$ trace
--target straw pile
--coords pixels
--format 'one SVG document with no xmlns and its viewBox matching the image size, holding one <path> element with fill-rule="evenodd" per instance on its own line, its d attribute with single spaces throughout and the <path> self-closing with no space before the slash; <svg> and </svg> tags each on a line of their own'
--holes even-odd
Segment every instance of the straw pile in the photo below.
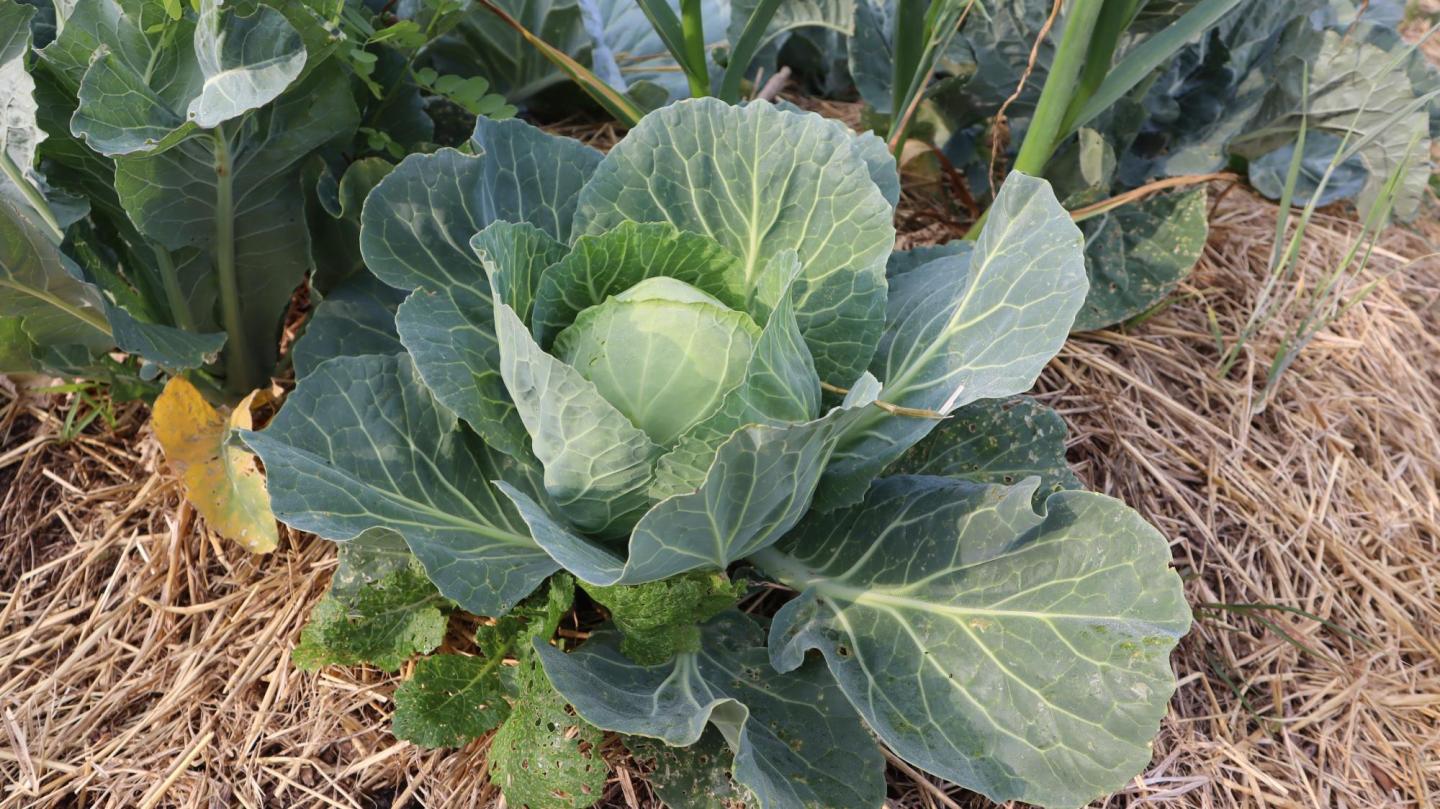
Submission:
<svg viewBox="0 0 1440 809">
<path fill-rule="evenodd" d="M 1420 235 L 1392 233 L 1369 275 L 1393 272 L 1370 299 L 1322 334 L 1291 368 L 1267 412 L 1252 419 L 1250 405 L 1285 324 L 1282 317 L 1261 332 L 1235 373 L 1218 379 L 1210 312 L 1224 334 L 1236 334 L 1251 310 L 1269 250 L 1275 209 L 1240 188 L 1216 195 L 1209 248 L 1174 304 L 1129 333 L 1110 331 L 1074 338 L 1046 372 L 1038 390 L 1071 424 L 1071 461 L 1086 482 L 1137 507 L 1170 538 L 1198 621 L 1173 661 L 1182 682 L 1149 769 L 1104 806 L 1251 807 L 1433 807 L 1440 799 L 1440 261 L 1404 262 L 1431 249 Z M 357 668 L 304 675 L 289 663 L 289 652 L 334 566 L 330 544 L 291 532 L 269 557 L 253 557 L 211 536 L 183 503 L 136 406 L 121 407 L 114 432 L 98 422 L 73 441 L 60 441 L 75 398 L 0 389 L 0 807 L 482 807 L 500 802 L 487 783 L 485 739 L 459 750 L 425 752 L 389 736 L 387 715 L 397 678 Z M 894 807 L 986 807 L 984 800 L 904 768 L 891 770 Z M 1359 230 L 1350 219 L 1323 215 L 1304 249 L 1309 282 L 1335 263 Z M 653 807 L 640 770 L 613 744 L 606 752 L 615 767 L 605 806 Z M 910 199 L 903 222 L 909 243 L 950 238 L 954 227 L 922 200 Z"/>
</svg>

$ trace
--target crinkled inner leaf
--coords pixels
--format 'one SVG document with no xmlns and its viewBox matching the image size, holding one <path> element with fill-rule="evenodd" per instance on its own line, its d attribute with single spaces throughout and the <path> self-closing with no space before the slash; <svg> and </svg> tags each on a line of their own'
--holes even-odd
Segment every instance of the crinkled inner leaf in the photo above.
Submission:
<svg viewBox="0 0 1440 809">
<path fill-rule="evenodd" d="M 855 422 L 879 394 L 879 384 L 868 375 L 859 381 L 841 406 L 815 421 L 777 427 L 756 425 L 740 428 L 721 445 L 703 482 L 694 492 L 669 497 L 647 512 L 631 534 L 626 557 L 621 557 L 609 546 L 580 536 L 516 488 L 500 485 L 526 520 L 536 539 L 566 570 L 592 585 L 641 584 L 696 569 L 723 568 L 754 551 L 774 543 L 800 519 L 808 509 L 820 475 L 846 427 Z"/>
<path fill-rule="evenodd" d="M 302 670 L 315 671 L 325 666 L 372 665 L 385 671 L 396 672 L 415 654 L 430 652 L 442 644 L 448 621 L 441 608 L 446 604 L 419 565 L 408 559 L 405 564 L 367 583 L 337 592 L 333 586 L 330 594 L 315 606 L 292 654 L 292 661 Z"/>
<path fill-rule="evenodd" d="M 504 794 L 508 805 L 533 809 L 581 809 L 599 801 L 609 770 L 599 750 L 603 735 L 588 722 L 567 712 L 565 699 L 553 689 L 539 663 L 525 660 L 518 670 L 519 693 L 509 717 L 490 741 L 489 759 L 493 770 L 492 778 Z"/>
<path fill-rule="evenodd" d="M 682 229 L 707 235 L 741 258 L 748 287 L 774 255 L 793 248 L 802 264 L 795 301 L 797 319 L 822 379 L 846 384 L 864 371 L 882 329 L 885 294 L 884 263 L 894 243 L 893 211 L 854 145 L 855 137 L 816 115 L 783 111 L 763 102 L 734 108 L 711 98 L 682 101 L 646 116 L 606 157 L 582 193 L 576 216 L 576 233 L 601 234 L 625 220 L 671 223 Z"/>
<path fill-rule="evenodd" d="M 34 370 L 42 352 L 63 347 L 73 348 L 88 361 L 93 356 L 110 348 L 114 342 L 104 315 L 104 301 L 98 289 L 80 279 L 80 271 L 41 230 L 40 225 L 8 198 L 0 197 L 0 314 L 11 322 L 7 353 L 10 370 Z"/>
<path fill-rule="evenodd" d="M 542 346 L 549 347 L 559 332 L 570 325 L 581 312 L 652 277 L 667 277 L 682 281 L 720 300 L 725 306 L 738 311 L 748 311 L 743 265 L 737 257 L 704 235 L 680 231 L 667 222 L 647 223 L 624 221 L 602 234 L 578 236 L 570 253 L 545 270 L 540 279 L 531 322 L 533 334 Z"/>
<path fill-rule="evenodd" d="M 438 654 L 418 660 L 412 677 L 395 690 L 393 732 L 396 737 L 426 748 L 459 746 L 493 730 L 510 714 L 499 672 L 500 660 L 455 654 Z"/>
</svg>

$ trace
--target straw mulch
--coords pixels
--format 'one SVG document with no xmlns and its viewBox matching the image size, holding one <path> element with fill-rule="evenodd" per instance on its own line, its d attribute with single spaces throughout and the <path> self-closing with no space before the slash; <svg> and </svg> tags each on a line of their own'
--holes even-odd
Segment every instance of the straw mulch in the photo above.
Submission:
<svg viewBox="0 0 1440 809">
<path fill-rule="evenodd" d="M 1258 289 L 1273 229 L 1274 208 L 1237 188 L 1219 196 L 1204 259 L 1171 306 L 1129 333 L 1110 331 L 1074 338 L 1043 376 L 1039 390 L 1071 423 L 1071 461 L 1088 484 L 1136 506 L 1170 538 L 1198 621 L 1173 660 L 1181 683 L 1149 769 L 1103 806 L 1264 807 L 1434 807 L 1440 799 L 1440 261 L 1404 262 L 1431 249 L 1421 236 L 1397 231 L 1375 259 L 1372 274 L 1393 272 L 1369 300 L 1321 335 L 1296 361 L 1267 412 L 1252 419 L 1250 406 L 1284 325 L 1282 318 L 1261 334 L 1235 373 L 1218 380 L 1209 312 L 1226 335 L 1239 331 Z M 487 781 L 485 739 L 459 750 L 426 752 L 389 736 L 387 715 L 397 678 L 357 668 L 302 674 L 289 663 L 289 653 L 334 564 L 329 543 L 290 533 L 270 557 L 253 557 L 210 535 L 180 498 L 137 406 L 120 407 L 114 432 L 97 423 L 73 441 L 58 441 L 74 398 L 0 389 L 0 807 L 479 807 L 499 804 Z M 902 768 L 891 771 L 895 807 L 985 806 L 983 799 Z M 1340 257 L 1358 230 L 1350 218 L 1324 215 L 1305 246 L 1309 283 Z M 604 802 L 612 806 L 653 806 L 639 769 L 614 745 L 606 751 L 616 769 Z M 950 237 L 954 227 L 913 199 L 903 224 L 909 243 Z M 1282 605 L 1322 619 L 1280 611 L 1215 605 Z"/>
</svg>

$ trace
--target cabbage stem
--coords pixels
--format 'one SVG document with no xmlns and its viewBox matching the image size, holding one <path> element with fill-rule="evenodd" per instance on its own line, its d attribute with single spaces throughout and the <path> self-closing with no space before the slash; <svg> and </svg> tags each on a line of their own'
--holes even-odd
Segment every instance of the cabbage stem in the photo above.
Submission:
<svg viewBox="0 0 1440 809">
<path fill-rule="evenodd" d="M 903 406 L 877 399 L 871 404 L 880 409 L 895 415 L 936 420 L 941 420 L 948 418 L 948 414 L 937 411 Z M 825 391 L 843 396 L 849 393 L 849 389 L 823 382 L 820 387 Z"/>
<path fill-rule="evenodd" d="M 216 181 L 215 224 L 215 248 L 214 252 L 221 306 L 222 323 L 228 336 L 225 348 L 226 388 L 232 393 L 243 394 L 255 389 L 260 381 L 249 358 L 240 301 L 235 262 L 233 161 L 227 136 L 222 125 L 212 132 Z"/>
<path fill-rule="evenodd" d="M 1140 0 L 1107 0 L 1105 7 L 1095 25 L 1092 38 L 1076 89 L 1069 104 L 1060 130 L 1062 134 L 1071 132 L 1084 107 L 1103 83 L 1111 69 L 1120 39 L 1133 21 L 1139 9 Z"/>
<path fill-rule="evenodd" d="M 910 98 L 910 92 L 926 49 L 927 32 L 926 25 L 929 3 L 925 0 L 898 0 L 895 7 L 891 115 L 897 121 L 904 113 Z"/>
</svg>

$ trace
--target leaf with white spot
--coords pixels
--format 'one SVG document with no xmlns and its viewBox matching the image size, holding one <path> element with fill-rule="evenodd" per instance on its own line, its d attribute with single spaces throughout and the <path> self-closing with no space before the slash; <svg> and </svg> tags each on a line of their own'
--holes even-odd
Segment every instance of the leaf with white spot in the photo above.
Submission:
<svg viewBox="0 0 1440 809">
<path fill-rule="evenodd" d="M 987 399 L 974 402 L 960 409 L 885 470 L 888 475 L 925 475 L 957 477 L 979 483 L 1013 485 L 1029 477 L 1038 476 L 1041 480 L 1034 496 L 1037 509 L 1049 495 L 1060 490 L 1081 488 L 1081 484 L 1066 462 L 1066 425 L 1059 413 L 1030 397 L 1019 396 L 1006 399 Z"/>
</svg>

